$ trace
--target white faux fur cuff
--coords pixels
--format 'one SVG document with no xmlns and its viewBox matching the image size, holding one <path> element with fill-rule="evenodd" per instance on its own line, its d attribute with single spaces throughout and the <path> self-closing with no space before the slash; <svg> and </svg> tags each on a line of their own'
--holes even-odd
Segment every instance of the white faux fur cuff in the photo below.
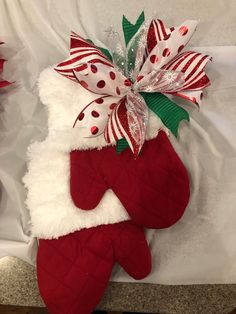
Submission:
<svg viewBox="0 0 236 314">
<path fill-rule="evenodd" d="M 39 92 L 41 100 L 48 108 L 48 125 L 49 131 L 48 136 L 45 141 L 32 144 L 29 148 L 28 153 L 29 159 L 28 172 L 23 179 L 23 181 L 28 190 L 28 194 L 26 203 L 30 211 L 32 230 L 34 236 L 47 239 L 56 238 L 81 229 L 128 220 L 129 216 L 118 199 L 111 190 L 107 190 L 99 205 L 94 209 L 90 211 L 85 211 L 80 209 L 75 206 L 71 198 L 70 191 L 70 151 L 76 149 L 82 150 L 95 148 L 100 149 L 107 145 L 102 135 L 96 138 L 86 139 L 80 137 L 80 132 L 79 128 L 72 128 L 74 122 L 80 110 L 88 103 L 97 97 L 88 92 L 78 84 L 61 76 L 51 68 L 42 71 L 39 80 Z M 163 126 L 161 120 L 154 114 L 150 112 L 147 139 L 155 137 Z"/>
</svg>

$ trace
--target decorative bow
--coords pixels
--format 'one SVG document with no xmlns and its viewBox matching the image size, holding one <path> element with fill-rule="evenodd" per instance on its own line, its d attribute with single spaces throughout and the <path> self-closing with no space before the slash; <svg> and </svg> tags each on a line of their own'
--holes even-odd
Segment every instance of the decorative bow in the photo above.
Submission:
<svg viewBox="0 0 236 314">
<path fill-rule="evenodd" d="M 1 80 L 0 78 L 0 88 L 3 88 L 11 84 L 11 83 L 5 80 Z M 2 73 L 3 69 L 4 63 L 6 60 L 1 58 L 0 59 L 0 74 Z M 0 41 L 0 45 L 5 43 L 1 42 Z"/>
<path fill-rule="evenodd" d="M 73 126 L 78 124 L 83 127 L 83 136 L 88 138 L 104 134 L 107 143 L 117 142 L 117 149 L 118 153 L 129 145 L 135 156 L 139 154 L 144 142 L 148 120 L 148 108 L 155 112 L 167 128 L 169 128 L 176 137 L 180 120 L 189 120 L 189 115 L 184 109 L 178 106 L 165 95 L 173 95 L 185 98 L 198 105 L 200 104 L 202 97 L 202 89 L 211 84 L 203 69 L 211 57 L 192 51 L 182 51 L 196 29 L 197 21 L 189 20 L 177 27 L 167 28 L 161 20 L 153 20 L 148 23 L 144 23 L 144 12 L 140 16 L 133 26 L 124 16 L 122 21 L 126 47 L 123 47 L 118 33 L 111 28 L 108 30 L 107 43 L 109 50 L 95 46 L 90 40 L 86 40 L 72 32 L 71 37 L 70 58 L 56 66 L 55 70 L 66 77 L 78 83 L 91 92 L 100 96 L 85 106 L 78 115 Z"/>
</svg>

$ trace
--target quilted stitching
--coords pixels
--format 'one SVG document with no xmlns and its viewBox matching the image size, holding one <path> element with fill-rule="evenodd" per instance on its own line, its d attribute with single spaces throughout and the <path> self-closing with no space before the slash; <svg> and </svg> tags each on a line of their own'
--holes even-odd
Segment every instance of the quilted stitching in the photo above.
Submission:
<svg viewBox="0 0 236 314">
<path fill-rule="evenodd" d="M 108 188 L 106 184 L 101 175 L 101 167 L 102 159 L 98 160 L 103 156 L 97 156 L 96 166 L 93 165 L 93 160 L 91 154 L 82 155 L 79 161 L 77 155 L 77 151 L 73 151 L 70 155 L 71 163 L 71 181 L 75 182 L 75 184 L 71 185 L 71 192 L 72 198 L 76 206 L 86 210 L 87 209 L 91 209 L 95 208 Z M 75 179 L 83 173 L 84 174 L 83 179 L 83 184 L 79 184 L 81 183 Z M 76 194 L 77 197 L 72 197 Z"/>
<path fill-rule="evenodd" d="M 143 228 L 135 225 L 130 221 L 120 223 L 81 230 L 55 240 L 40 240 L 37 261 L 37 273 L 40 292 L 51 314 L 88 314 L 94 309 L 99 302 L 103 294 L 109 280 L 113 265 L 117 260 L 135 278 L 142 278 L 150 272 L 151 268 L 151 258 L 150 251 L 145 238 Z M 72 240 L 77 245 L 71 245 Z"/>
<path fill-rule="evenodd" d="M 160 131 L 156 138 L 145 143 L 141 156 L 134 160 L 132 153 L 127 150 L 117 156 L 114 147 L 109 147 L 101 150 L 83 151 L 73 151 L 71 154 L 71 192 L 72 198 L 77 207 L 84 209 L 93 209 L 100 201 L 106 189 L 111 188 L 115 194 L 120 200 L 132 219 L 137 223 L 149 228 L 163 228 L 168 227 L 180 219 L 187 205 L 189 198 L 189 181 L 186 169 L 172 147 L 165 133 Z M 102 182 L 97 183 L 98 176 Z M 89 172 L 89 182 L 87 175 Z"/>
</svg>

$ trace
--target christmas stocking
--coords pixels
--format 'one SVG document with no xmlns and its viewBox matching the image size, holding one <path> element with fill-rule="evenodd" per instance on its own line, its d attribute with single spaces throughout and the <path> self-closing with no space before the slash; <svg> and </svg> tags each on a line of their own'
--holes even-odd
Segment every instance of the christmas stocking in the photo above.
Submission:
<svg viewBox="0 0 236 314">
<path fill-rule="evenodd" d="M 179 96 L 199 105 L 202 97 L 202 89 L 210 83 L 203 69 L 209 60 L 208 56 L 191 51 L 182 51 L 195 29 L 198 22 L 188 20 L 176 27 L 167 28 L 162 21 L 155 19 L 145 24 L 143 12 L 133 26 L 124 16 L 123 27 L 126 47 L 125 48 L 114 30 L 108 32 L 107 45 L 109 49 L 98 47 L 89 39 L 85 39 L 74 33 L 71 34 L 70 57 L 52 69 L 46 69 L 39 77 L 39 91 L 41 100 L 48 108 L 48 120 L 49 132 L 45 141 L 32 144 L 29 150 L 29 170 L 24 179 L 25 184 L 28 189 L 27 204 L 30 210 L 33 235 L 40 239 L 37 260 L 37 273 L 40 292 L 51 314 L 90 314 L 99 302 L 108 283 L 113 266 L 117 261 L 127 273 L 135 279 L 141 279 L 148 275 L 151 269 L 151 254 L 145 238 L 144 227 L 157 229 L 170 227 L 181 218 L 189 200 L 189 181 L 186 169 L 174 150 L 166 134 L 170 132 L 177 137 L 179 124 L 183 120 L 190 120 L 187 111 L 173 102 L 173 96 Z"/>
</svg>

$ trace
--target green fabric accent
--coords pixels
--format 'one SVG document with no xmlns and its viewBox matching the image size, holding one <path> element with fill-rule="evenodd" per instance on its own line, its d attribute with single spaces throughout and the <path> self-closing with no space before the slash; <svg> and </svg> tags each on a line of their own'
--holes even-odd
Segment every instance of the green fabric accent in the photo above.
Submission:
<svg viewBox="0 0 236 314">
<path fill-rule="evenodd" d="M 87 42 L 94 45 L 94 42 L 90 39 L 85 39 Z"/>
<path fill-rule="evenodd" d="M 110 53 L 107 49 L 100 47 L 96 47 L 101 50 L 104 55 L 112 62 L 113 61 L 112 57 Z"/>
<path fill-rule="evenodd" d="M 182 120 L 186 120 L 189 121 L 189 115 L 187 111 L 186 111 L 181 107 L 177 105 L 167 97 L 164 95 L 160 93 L 146 93 L 142 92 L 141 95 L 144 99 L 147 105 L 162 121 L 167 128 L 177 137 L 178 133 L 178 129 L 179 125 Z"/>
<path fill-rule="evenodd" d="M 179 125 L 182 120 L 186 120 L 189 121 L 189 116 L 188 112 L 181 107 L 176 104 L 172 101 L 166 96 L 160 93 L 147 93 L 141 92 L 140 94 L 144 99 L 147 105 L 162 121 L 167 128 L 177 137 Z M 129 145 L 125 138 L 124 138 L 117 141 L 116 146 L 116 152 L 119 154 L 124 150 L 129 147 Z"/>
<path fill-rule="evenodd" d="M 105 48 L 100 47 L 96 46 L 92 40 L 90 39 L 86 39 L 86 41 L 90 43 L 99 49 L 112 63 L 112 60 L 113 62 L 112 57 L 109 51 Z"/>
<path fill-rule="evenodd" d="M 126 46 L 127 46 L 130 40 L 138 30 L 144 21 L 145 19 L 144 12 L 142 12 L 134 25 L 130 22 L 127 19 L 123 14 L 122 24 L 123 30 L 123 31 L 125 39 Z"/>
<path fill-rule="evenodd" d="M 129 145 L 126 139 L 125 138 L 121 138 L 123 139 L 118 140 L 116 144 L 116 150 L 117 154 L 119 154 L 124 150 L 129 147 Z"/>
<path fill-rule="evenodd" d="M 134 35 L 132 39 L 130 40 L 131 46 L 129 43 L 129 49 L 127 46 L 128 51 L 127 52 L 127 64 L 128 76 L 131 76 L 129 75 L 134 68 L 135 67 L 135 63 L 137 51 L 139 44 L 141 32 L 140 34 Z"/>
<path fill-rule="evenodd" d="M 124 69 L 124 66 L 126 62 L 126 59 L 122 56 L 115 52 L 114 51 L 112 57 L 114 61 L 114 65 L 115 63 L 116 65 L 120 70 Z"/>
</svg>

